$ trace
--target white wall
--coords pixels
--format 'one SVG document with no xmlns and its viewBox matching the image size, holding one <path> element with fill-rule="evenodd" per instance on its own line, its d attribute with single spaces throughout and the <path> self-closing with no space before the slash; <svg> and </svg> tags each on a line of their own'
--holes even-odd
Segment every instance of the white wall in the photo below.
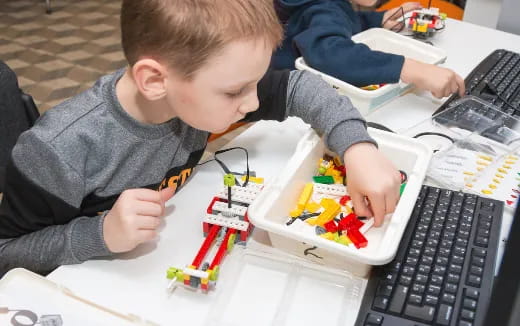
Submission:
<svg viewBox="0 0 520 326">
<path fill-rule="evenodd" d="M 503 0 L 467 0 L 466 5 L 464 11 L 463 21 L 465 21 L 479 25 L 492 28 L 496 28 Z M 518 1 L 520 0 L 513 0 Z"/>
</svg>

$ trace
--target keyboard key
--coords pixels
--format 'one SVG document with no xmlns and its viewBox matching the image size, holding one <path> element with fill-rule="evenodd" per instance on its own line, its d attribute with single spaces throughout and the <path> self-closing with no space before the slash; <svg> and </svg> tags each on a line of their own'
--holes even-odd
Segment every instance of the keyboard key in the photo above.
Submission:
<svg viewBox="0 0 520 326">
<path fill-rule="evenodd" d="M 473 289 L 467 288 L 465 291 L 465 296 L 472 299 L 477 300 L 478 300 L 479 296 L 479 291 L 475 289 Z"/>
<path fill-rule="evenodd" d="M 466 284 L 475 287 L 480 287 L 482 279 L 478 276 L 470 274 L 468 278 L 467 279 Z"/>
<path fill-rule="evenodd" d="M 476 301 L 472 299 L 464 299 L 463 303 L 463 307 L 470 310 L 475 310 L 477 305 L 477 301 Z"/>
<path fill-rule="evenodd" d="M 406 298 L 408 291 L 408 287 L 403 286 L 401 285 L 397 285 L 395 291 L 394 295 L 391 300 L 390 305 L 388 310 L 391 312 L 395 313 L 400 314 L 403 308 Z"/>
<path fill-rule="evenodd" d="M 425 304 L 433 306 L 436 306 L 438 301 L 438 297 L 437 296 L 427 295 L 425 297 Z"/>
<path fill-rule="evenodd" d="M 466 309 L 462 309 L 461 314 L 461 318 L 468 321 L 473 321 L 475 317 L 475 313 L 472 311 Z"/>
<path fill-rule="evenodd" d="M 373 304 L 372 306 L 374 310 L 378 310 L 385 311 L 388 305 L 388 301 L 389 301 L 387 297 L 380 296 L 376 296 L 374 299 Z"/>
<path fill-rule="evenodd" d="M 482 247 L 487 247 L 488 245 L 488 238 L 486 237 L 478 236 L 475 240 L 475 244 Z"/>
<path fill-rule="evenodd" d="M 379 296 L 390 296 L 392 291 L 393 287 L 391 284 L 381 283 L 380 284 L 376 292 L 376 295 Z"/>
<path fill-rule="evenodd" d="M 453 309 L 452 305 L 441 304 L 439 308 L 438 315 L 437 313 L 436 323 L 440 325 L 447 326 L 450 324 L 451 316 Z"/>
<path fill-rule="evenodd" d="M 411 317 L 424 322 L 429 322 L 433 321 L 434 316 L 435 312 L 435 308 L 431 306 L 422 306 L 422 307 L 409 304 L 407 304 L 405 309 L 404 314 L 409 317 Z"/>
<path fill-rule="evenodd" d="M 448 293 L 455 294 L 457 291 L 458 285 L 456 284 L 450 283 L 446 283 L 444 287 L 446 292 Z"/>
<path fill-rule="evenodd" d="M 459 326 L 473 326 L 473 324 L 472 323 L 467 321 L 462 320 L 456 325 Z"/>
<path fill-rule="evenodd" d="M 367 316 L 365 323 L 365 325 L 381 325 L 383 321 L 384 317 L 380 315 L 371 313 L 370 312 Z"/>
<path fill-rule="evenodd" d="M 455 296 L 451 294 L 447 293 L 444 293 L 442 297 L 442 302 L 452 305 L 455 303 Z"/>
<path fill-rule="evenodd" d="M 409 297 L 408 302 L 409 303 L 416 305 L 421 305 L 422 301 L 422 296 L 420 295 L 415 294 L 411 294 Z"/>
<path fill-rule="evenodd" d="M 483 274 L 483 268 L 481 267 L 472 265 L 470 268 L 470 273 L 475 275 L 478 276 L 482 276 Z"/>
</svg>

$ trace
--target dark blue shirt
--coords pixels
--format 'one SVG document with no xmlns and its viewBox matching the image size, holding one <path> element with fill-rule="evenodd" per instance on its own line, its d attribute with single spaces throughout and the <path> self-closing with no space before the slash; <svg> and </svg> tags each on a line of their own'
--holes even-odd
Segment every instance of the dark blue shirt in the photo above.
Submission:
<svg viewBox="0 0 520 326">
<path fill-rule="evenodd" d="M 307 64 L 322 72 L 357 86 L 364 86 L 372 84 L 391 83 L 398 82 L 404 61 L 403 56 L 372 50 L 363 44 L 353 42 L 351 36 L 372 27 L 381 27 L 384 12 L 355 12 L 348 0 L 274 0 L 278 15 L 285 28 L 285 38 L 281 47 L 273 55 L 271 66 L 277 69 L 293 69 L 296 58 L 302 56 Z"/>
</svg>

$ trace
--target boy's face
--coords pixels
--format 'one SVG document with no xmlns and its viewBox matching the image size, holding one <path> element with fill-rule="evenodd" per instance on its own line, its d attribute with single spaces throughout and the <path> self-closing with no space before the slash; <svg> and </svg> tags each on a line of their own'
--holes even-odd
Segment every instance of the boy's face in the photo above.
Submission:
<svg viewBox="0 0 520 326">
<path fill-rule="evenodd" d="M 259 105 L 257 94 L 257 84 L 266 72 L 270 62 L 272 49 L 263 39 L 235 41 L 227 45 L 219 52 L 211 57 L 195 74 L 191 80 L 187 80 L 170 71 L 168 79 L 166 100 L 172 113 L 191 126 L 198 129 L 216 133 L 223 132 L 233 123 L 243 118 L 248 112 L 255 111 Z"/>
</svg>

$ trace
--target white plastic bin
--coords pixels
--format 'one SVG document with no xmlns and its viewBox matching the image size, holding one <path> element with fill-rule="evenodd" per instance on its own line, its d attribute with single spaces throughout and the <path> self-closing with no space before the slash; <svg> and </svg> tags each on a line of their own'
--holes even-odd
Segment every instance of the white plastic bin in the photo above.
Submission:
<svg viewBox="0 0 520 326">
<path fill-rule="evenodd" d="M 440 64 L 444 62 L 447 56 L 444 50 L 406 36 L 381 28 L 373 28 L 352 36 L 352 40 L 358 43 L 363 43 L 373 50 L 381 51 L 405 56 L 415 60 L 431 64 Z M 391 99 L 398 96 L 413 86 L 402 82 L 391 84 L 387 84 L 375 90 L 365 90 L 338 79 L 314 69 L 307 65 L 302 57 L 296 59 L 295 63 L 295 67 L 300 70 L 307 70 L 317 74 L 321 75 L 323 79 L 337 89 L 340 94 L 347 95 L 360 112 L 365 116 L 372 112 Z M 343 63 L 348 66 L 348 62 Z"/>
<path fill-rule="evenodd" d="M 294 154 L 278 177 L 268 184 L 249 208 L 249 218 L 254 225 L 268 232 L 271 242 L 274 247 L 319 263 L 347 270 L 352 273 L 359 276 L 366 276 L 370 269 L 370 265 L 381 265 L 390 262 L 396 254 L 398 246 L 421 188 L 432 153 L 428 147 L 414 139 L 374 129 L 369 129 L 371 136 L 378 142 L 380 150 L 394 163 L 397 168 L 405 171 L 408 176 L 408 182 L 395 211 L 391 218 L 386 217 L 383 226 L 370 229 L 365 235 L 368 241 L 368 246 L 360 249 L 351 248 L 315 235 L 299 231 L 286 225 L 289 213 L 294 207 L 301 192 L 306 183 L 310 182 L 316 170 L 318 160 L 326 150 L 323 142 L 314 131 L 310 130 L 299 143 Z M 305 250 L 313 247 L 312 254 L 305 255 Z"/>
</svg>

